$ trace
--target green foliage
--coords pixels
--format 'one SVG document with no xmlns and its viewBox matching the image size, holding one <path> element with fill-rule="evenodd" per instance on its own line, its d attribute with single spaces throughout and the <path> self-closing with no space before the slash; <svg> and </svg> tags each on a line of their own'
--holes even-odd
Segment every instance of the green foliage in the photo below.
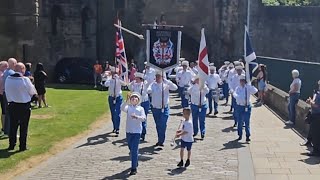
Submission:
<svg viewBox="0 0 320 180">
<path fill-rule="evenodd" d="M 287 6 L 320 6 L 320 0 L 262 0 L 265 5 L 272 6 L 280 6 L 278 5 Z"/>
<path fill-rule="evenodd" d="M 28 139 L 27 145 L 32 149 L 22 153 L 16 153 L 16 151 L 11 152 L 6 152 L 4 149 L 8 147 L 8 139 L 0 138 L 0 180 L 1 178 L 1 173 L 15 167 L 20 162 L 33 156 L 45 153 L 55 144 L 66 138 L 74 136 L 86 130 L 88 130 L 89 126 L 105 113 L 109 110 L 107 100 L 107 92 L 92 90 L 92 86 L 78 85 L 54 85 L 47 89 L 47 98 L 50 108 L 34 109 L 32 111 L 32 115 L 29 126 Z M 16 149 L 17 150 L 19 143 L 18 141 Z"/>
</svg>

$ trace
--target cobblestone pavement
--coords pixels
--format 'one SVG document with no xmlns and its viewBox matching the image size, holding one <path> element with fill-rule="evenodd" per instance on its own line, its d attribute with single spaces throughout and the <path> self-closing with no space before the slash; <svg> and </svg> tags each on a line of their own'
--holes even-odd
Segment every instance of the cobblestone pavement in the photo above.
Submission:
<svg viewBox="0 0 320 180">
<path fill-rule="evenodd" d="M 179 147 L 170 147 L 170 140 L 173 137 L 182 117 L 180 116 L 181 109 L 179 106 L 180 102 L 174 93 L 171 97 L 171 102 L 170 117 L 168 122 L 167 137 L 165 146 L 162 150 L 154 148 L 154 144 L 157 142 L 155 124 L 151 114 L 148 115 L 148 133 L 146 139 L 147 142 L 140 144 L 140 151 L 138 173 L 136 176 L 128 176 L 130 165 L 129 151 L 127 147 L 124 130 L 125 128 L 124 113 L 122 116 L 121 131 L 119 137 L 113 137 L 109 132 L 112 130 L 111 121 L 105 126 L 95 132 L 85 139 L 71 146 L 72 147 L 43 163 L 29 172 L 15 179 L 43 179 L 47 180 L 52 179 L 154 179 L 203 179 L 226 180 L 234 180 L 238 179 L 238 149 L 246 146 L 232 141 L 237 138 L 234 128 L 230 128 L 233 124 L 229 114 L 223 112 L 228 111 L 227 107 L 220 106 L 218 117 L 207 117 L 206 122 L 207 135 L 204 141 L 197 140 L 193 147 L 191 165 L 186 169 L 178 169 L 176 166 L 179 160 Z"/>
</svg>

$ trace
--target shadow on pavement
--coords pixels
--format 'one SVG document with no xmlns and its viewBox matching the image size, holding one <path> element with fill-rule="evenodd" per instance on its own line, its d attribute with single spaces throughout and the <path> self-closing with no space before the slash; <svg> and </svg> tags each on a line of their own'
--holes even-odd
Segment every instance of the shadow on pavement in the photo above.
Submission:
<svg viewBox="0 0 320 180">
<path fill-rule="evenodd" d="M 13 155 L 17 153 L 19 153 L 19 151 L 10 151 L 10 152 L 5 149 L 1 149 L 0 152 L 0 159 L 4 159 L 9 158 Z"/>
<path fill-rule="evenodd" d="M 128 179 L 130 175 L 129 174 L 129 173 L 131 169 L 129 168 L 119 173 L 115 174 L 114 175 L 103 178 L 102 180 L 107 180 L 120 179 L 124 179 L 124 180 Z"/>
<path fill-rule="evenodd" d="M 161 151 L 153 146 L 148 146 L 150 147 L 144 147 L 140 149 L 139 148 L 139 153 L 143 155 L 154 155 L 159 153 L 157 152 Z"/>
<path fill-rule="evenodd" d="M 233 116 L 225 116 L 227 117 L 222 117 L 222 120 L 234 120 Z"/>
<path fill-rule="evenodd" d="M 116 146 L 118 144 L 120 144 L 119 148 L 120 147 L 128 146 L 127 145 L 127 141 L 125 137 L 124 139 L 113 141 L 112 144 Z"/>
<path fill-rule="evenodd" d="M 239 140 L 232 140 L 234 141 L 230 141 L 222 145 L 224 145 L 224 148 L 223 148 L 218 151 L 233 149 L 237 149 L 245 147 L 243 144 L 247 144 L 248 143 L 244 143 L 237 141 Z"/>
<path fill-rule="evenodd" d="M 176 105 L 174 106 L 170 106 L 170 109 L 182 109 L 181 105 Z"/>
<path fill-rule="evenodd" d="M 181 174 L 185 171 L 186 171 L 186 168 L 182 167 L 182 168 L 168 169 L 167 170 L 168 172 L 169 170 L 168 175 L 173 176 Z"/>
<path fill-rule="evenodd" d="M 103 144 L 109 141 L 108 137 L 116 137 L 110 134 L 112 133 L 107 133 L 103 134 L 87 138 L 87 143 L 81 145 L 75 148 L 79 148 L 87 146 L 91 146 L 96 145 Z"/>
<path fill-rule="evenodd" d="M 228 133 L 231 132 L 236 132 L 237 130 L 233 127 L 226 127 L 228 128 L 222 129 L 222 132 Z"/>
<path fill-rule="evenodd" d="M 118 156 L 120 157 L 116 157 L 109 160 L 114 161 L 119 161 L 120 163 L 122 162 L 129 161 L 131 160 L 130 156 Z M 139 161 L 143 162 L 148 161 L 154 158 L 145 156 L 141 155 L 137 156 L 139 157 Z"/>
<path fill-rule="evenodd" d="M 309 165 L 315 165 L 320 164 L 320 157 L 309 157 L 306 159 L 302 159 L 298 161 L 303 162 Z M 301 153 L 301 155 L 306 155 L 307 157 L 308 153 Z"/>
<path fill-rule="evenodd" d="M 177 113 L 171 113 L 170 116 L 181 116 L 182 117 L 183 116 L 181 112 Z"/>
</svg>

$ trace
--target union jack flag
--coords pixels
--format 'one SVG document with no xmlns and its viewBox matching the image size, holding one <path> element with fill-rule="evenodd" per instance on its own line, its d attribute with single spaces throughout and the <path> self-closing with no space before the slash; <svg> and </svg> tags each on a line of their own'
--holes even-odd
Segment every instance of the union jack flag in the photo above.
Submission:
<svg viewBox="0 0 320 180">
<path fill-rule="evenodd" d="M 129 73 L 127 59 L 125 49 L 124 40 L 122 34 L 122 32 L 120 28 L 117 28 L 116 35 L 116 41 L 115 39 L 116 47 L 116 54 L 115 52 L 116 63 L 118 63 L 119 73 L 119 75 L 127 84 L 129 80 L 128 77 L 128 71 Z M 120 26 L 121 26 L 121 22 L 118 18 L 117 20 L 117 24 Z"/>
</svg>

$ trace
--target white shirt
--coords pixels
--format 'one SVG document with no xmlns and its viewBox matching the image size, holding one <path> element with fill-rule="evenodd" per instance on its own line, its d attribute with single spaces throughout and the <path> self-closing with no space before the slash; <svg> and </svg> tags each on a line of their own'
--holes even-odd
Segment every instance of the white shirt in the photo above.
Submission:
<svg viewBox="0 0 320 180">
<path fill-rule="evenodd" d="M 136 92 L 140 94 L 141 96 L 142 103 L 143 102 L 147 101 L 149 100 L 147 91 L 149 86 L 147 82 L 146 81 L 138 83 L 136 81 L 132 81 L 129 85 L 128 87 L 131 92 Z"/>
<path fill-rule="evenodd" d="M 300 79 L 299 78 L 295 78 L 292 82 L 290 86 L 290 91 L 292 91 L 293 93 L 294 84 L 297 84 L 298 86 L 298 90 L 294 92 L 296 93 L 300 93 L 302 83 Z"/>
<path fill-rule="evenodd" d="M 116 97 L 121 96 L 122 94 L 121 86 L 125 86 L 126 84 L 125 82 L 118 78 L 118 76 L 117 76 L 114 78 L 110 79 L 106 81 L 104 85 L 105 87 L 109 87 L 109 96 Z"/>
<path fill-rule="evenodd" d="M 219 71 L 219 75 L 222 81 L 226 81 L 227 79 L 227 74 L 228 76 L 227 71 L 229 70 L 220 69 Z"/>
<path fill-rule="evenodd" d="M 218 84 L 222 84 L 222 82 L 219 75 L 215 73 L 216 74 L 210 74 L 208 77 L 208 78 L 206 82 L 207 85 L 210 90 L 216 89 L 218 88 Z"/>
<path fill-rule="evenodd" d="M 236 100 L 237 104 L 243 106 L 250 105 L 250 96 L 258 92 L 258 91 L 254 86 L 246 84 L 243 88 L 242 86 L 238 86 L 233 94 L 233 96 Z"/>
<path fill-rule="evenodd" d="M 192 68 L 192 70 L 194 74 L 198 74 L 198 70 L 197 66 L 196 66 Z"/>
<path fill-rule="evenodd" d="M 232 77 L 230 82 L 229 83 L 229 89 L 231 90 L 232 94 L 239 85 L 240 87 L 240 75 L 237 74 Z"/>
<path fill-rule="evenodd" d="M 135 106 L 127 104 L 125 101 L 121 106 L 121 110 L 127 113 L 126 128 L 126 132 L 129 133 L 137 133 L 141 134 L 142 130 L 142 122 L 146 120 L 146 118 L 144 110 L 140 105 Z M 137 118 L 133 118 L 132 115 L 134 114 L 139 117 Z"/>
<path fill-rule="evenodd" d="M 188 70 L 184 71 L 186 70 L 182 70 L 178 72 L 176 76 L 176 80 L 179 87 L 183 87 L 190 84 L 191 81 L 195 74 L 192 71 Z"/>
<path fill-rule="evenodd" d="M 183 125 L 182 130 L 186 132 L 187 132 L 187 133 L 181 136 L 181 139 L 185 142 L 194 142 L 193 133 L 194 133 L 193 130 L 193 125 L 192 120 L 188 119 L 190 120 L 185 120 L 183 123 Z"/>
<path fill-rule="evenodd" d="M 154 69 L 152 68 L 147 69 L 149 70 L 144 70 L 143 73 L 145 74 L 144 79 L 150 84 L 154 82 L 156 77 L 156 73 Z"/>
<path fill-rule="evenodd" d="M 5 89 L 6 97 L 8 102 L 23 103 L 27 103 L 31 101 L 32 96 L 37 94 L 37 92 L 34 86 L 28 77 L 23 77 L 21 74 L 21 77 L 18 77 L 8 76 L 5 82 Z M 18 73 L 14 74 L 15 75 Z"/>
<path fill-rule="evenodd" d="M 237 74 L 235 69 L 233 68 L 234 69 L 230 69 L 226 71 L 226 73 L 227 83 L 231 83 L 231 81 L 233 77 L 233 76 Z M 229 87 L 230 89 L 230 86 Z"/>
<path fill-rule="evenodd" d="M 149 88 L 148 91 L 149 94 L 151 94 L 152 100 L 152 104 L 153 108 L 160 109 L 161 109 L 168 106 L 169 102 L 169 90 L 174 91 L 178 89 L 177 85 L 175 85 L 172 81 L 168 80 L 164 80 L 164 83 L 157 83 L 157 82 L 152 83 Z M 164 89 L 164 91 L 162 93 L 162 88 Z M 164 97 L 162 97 L 162 94 L 163 94 Z M 162 84 L 163 84 L 163 87 L 162 86 Z"/>
<path fill-rule="evenodd" d="M 191 103 L 198 106 L 203 105 L 207 103 L 206 93 L 207 94 L 209 93 L 209 89 L 205 84 L 204 87 L 201 91 L 201 104 L 200 103 L 200 88 L 199 84 L 195 84 L 193 85 L 192 86 L 188 88 L 188 93 L 190 94 L 191 98 Z"/>
</svg>

